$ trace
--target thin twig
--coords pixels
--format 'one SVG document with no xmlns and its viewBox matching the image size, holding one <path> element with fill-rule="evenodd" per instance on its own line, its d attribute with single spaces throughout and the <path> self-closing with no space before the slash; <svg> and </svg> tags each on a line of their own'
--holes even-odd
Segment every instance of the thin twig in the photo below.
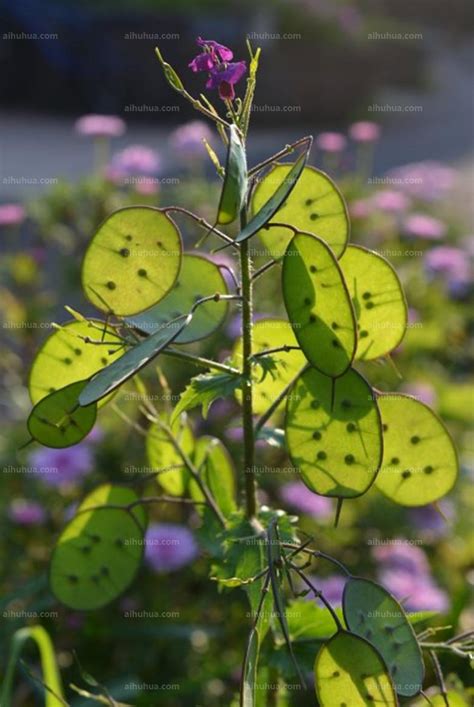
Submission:
<svg viewBox="0 0 474 707">
<path fill-rule="evenodd" d="M 296 375 L 280 393 L 269 407 L 265 413 L 264 412 L 255 425 L 254 430 L 255 436 L 257 436 L 259 432 L 270 418 L 279 406 L 295 383 L 308 367 L 306 364 L 300 372 Z"/>
<path fill-rule="evenodd" d="M 295 151 L 298 147 L 304 144 L 312 141 L 312 136 L 306 136 L 301 138 L 293 143 L 286 145 L 283 149 L 276 153 L 272 156 L 259 163 L 253 167 L 248 171 L 249 178 L 277 160 L 290 154 Z"/>
</svg>

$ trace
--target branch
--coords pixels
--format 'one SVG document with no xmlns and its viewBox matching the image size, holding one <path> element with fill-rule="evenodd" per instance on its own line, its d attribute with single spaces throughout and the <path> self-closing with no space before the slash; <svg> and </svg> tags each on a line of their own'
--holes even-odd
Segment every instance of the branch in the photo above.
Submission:
<svg viewBox="0 0 474 707">
<path fill-rule="evenodd" d="M 299 147 L 304 144 L 309 143 L 313 140 L 312 136 L 307 136 L 298 140 L 293 143 L 287 145 L 281 150 L 265 160 L 255 166 L 249 170 L 248 175 L 249 177 L 257 173 L 269 165 L 281 158 L 292 153 Z"/>
<path fill-rule="evenodd" d="M 297 380 L 304 372 L 308 367 L 308 365 L 305 365 L 283 390 L 279 394 L 267 410 L 259 419 L 256 424 L 254 430 L 255 436 L 257 436 L 259 432 L 276 410 L 287 395 L 289 391 L 293 386 Z"/>
</svg>

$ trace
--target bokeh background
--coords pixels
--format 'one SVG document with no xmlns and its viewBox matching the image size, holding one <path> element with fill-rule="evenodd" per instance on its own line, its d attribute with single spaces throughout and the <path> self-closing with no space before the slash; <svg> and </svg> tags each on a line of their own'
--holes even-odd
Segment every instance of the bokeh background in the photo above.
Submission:
<svg viewBox="0 0 474 707">
<path fill-rule="evenodd" d="M 117 698 L 138 705 L 192 706 L 233 704 L 249 620 L 243 592 L 220 594 L 208 578 L 209 564 L 194 514 L 168 506 L 150 514 L 153 530 L 181 540 L 161 556 L 150 555 L 127 595 L 103 610 L 81 615 L 58 605 L 47 588 L 47 565 L 54 539 L 84 494 L 105 480 L 130 482 L 130 470 L 147 469 L 143 440 L 111 410 L 104 410 L 92 435 L 75 449 L 58 452 L 28 446 L 25 424 L 30 408 L 26 377 L 35 351 L 51 331 L 51 323 L 69 320 L 64 304 L 92 314 L 80 290 L 80 264 L 86 243 L 105 216 L 123 204 L 181 204 L 213 220 L 220 186 L 201 142 L 205 136 L 223 158 L 218 137 L 165 82 L 153 50 L 157 43 L 195 96 L 204 89 L 204 80 L 186 67 L 196 52 L 195 37 L 213 38 L 233 48 L 236 59 L 246 58 L 245 39 L 263 49 L 249 142 L 251 165 L 306 133 L 316 135 L 311 162 L 336 178 L 350 206 L 354 240 L 380 251 L 397 267 L 407 291 L 411 320 L 405 340 L 390 360 L 371 365 L 367 372 L 382 390 L 404 390 L 429 403 L 445 420 L 457 443 L 462 471 L 457 488 L 436 507 L 405 510 L 392 505 L 375 492 L 345 507 L 341 528 L 332 529 L 334 509 L 328 501 L 307 494 L 295 475 L 276 471 L 289 468 L 283 451 L 260 447 L 262 499 L 300 515 L 304 529 L 357 573 L 381 579 L 412 611 L 438 611 L 430 625 L 451 626 L 442 636 L 473 627 L 473 444 L 472 294 L 474 145 L 472 84 L 474 5 L 468 0 L 293 0 L 221 2 L 214 0 L 89 0 L 2 0 L 0 7 L 0 274 L 1 352 L 0 501 L 1 675 L 14 630 L 40 621 L 52 635 L 65 683 L 82 681 L 72 651 L 76 651 L 86 670 L 110 687 Z M 216 402 L 205 424 L 196 414 L 194 429 L 221 437 L 239 463 L 241 432 L 236 403 Z M 238 335 L 239 319 L 235 310 L 222 331 L 198 349 L 205 354 L 226 357 Z M 282 314 L 277 275 L 267 275 L 257 289 L 258 314 Z M 19 707 L 44 704 L 41 688 L 21 666 L 14 700 Z M 469 666 L 448 656 L 444 661 L 449 684 L 468 701 Z M 191 372 L 185 365 L 162 365 L 172 389 L 160 399 L 176 400 Z M 335 603 L 340 602 L 342 578 L 319 565 L 314 572 Z M 278 705 L 311 705 L 314 700 L 281 684 Z M 136 405 L 124 393 L 117 404 L 134 417 Z M 199 233 L 183 222 L 184 239 L 191 247 Z M 37 670 L 36 654 L 24 653 L 29 667 Z M 281 650 L 270 667 L 288 665 Z M 90 703 L 71 693 L 74 707 Z M 92 114 L 110 118 L 85 121 L 79 118 Z"/>
</svg>

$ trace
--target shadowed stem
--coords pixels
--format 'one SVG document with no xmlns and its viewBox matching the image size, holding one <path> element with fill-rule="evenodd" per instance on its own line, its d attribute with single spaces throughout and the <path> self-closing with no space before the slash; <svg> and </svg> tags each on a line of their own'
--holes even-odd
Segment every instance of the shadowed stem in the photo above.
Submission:
<svg viewBox="0 0 474 707">
<path fill-rule="evenodd" d="M 256 484 L 254 462 L 254 448 L 255 440 L 253 422 L 252 359 L 253 311 L 253 297 L 252 268 L 249 250 L 248 241 L 244 241 L 240 249 L 241 286 L 242 304 L 242 348 L 243 360 L 242 371 L 243 409 L 242 420 L 244 436 L 244 470 L 246 501 L 246 512 L 247 518 L 253 518 L 256 514 L 257 507 L 256 498 Z M 241 229 L 245 228 L 247 221 L 246 207 L 241 211 Z"/>
<path fill-rule="evenodd" d="M 259 432 L 277 409 L 281 403 L 286 397 L 291 389 L 298 379 L 308 367 L 306 364 L 280 393 L 266 411 L 259 419 L 255 425 L 254 434 L 258 435 Z"/>
</svg>

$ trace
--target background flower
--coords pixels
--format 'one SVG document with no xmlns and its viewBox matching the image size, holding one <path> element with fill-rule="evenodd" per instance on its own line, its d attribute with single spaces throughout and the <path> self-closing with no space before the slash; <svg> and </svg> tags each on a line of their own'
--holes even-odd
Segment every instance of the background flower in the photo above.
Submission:
<svg viewBox="0 0 474 707">
<path fill-rule="evenodd" d="M 61 486 L 78 482 L 92 470 L 94 462 L 92 450 L 89 445 L 83 442 L 73 447 L 62 449 L 52 449 L 43 447 L 36 450 L 29 456 L 29 461 L 41 480 L 46 484 L 52 486 Z"/>
<path fill-rule="evenodd" d="M 198 556 L 198 548 L 193 535 L 189 529 L 181 525 L 169 523 L 152 523 L 147 530 L 145 540 L 145 559 L 152 570 L 158 573 L 177 570 L 191 563 Z"/>
<path fill-rule="evenodd" d="M 97 137 L 118 137 L 124 134 L 126 130 L 126 123 L 119 116 L 92 114 L 82 116 L 75 122 L 75 131 L 82 135 Z"/>
</svg>

